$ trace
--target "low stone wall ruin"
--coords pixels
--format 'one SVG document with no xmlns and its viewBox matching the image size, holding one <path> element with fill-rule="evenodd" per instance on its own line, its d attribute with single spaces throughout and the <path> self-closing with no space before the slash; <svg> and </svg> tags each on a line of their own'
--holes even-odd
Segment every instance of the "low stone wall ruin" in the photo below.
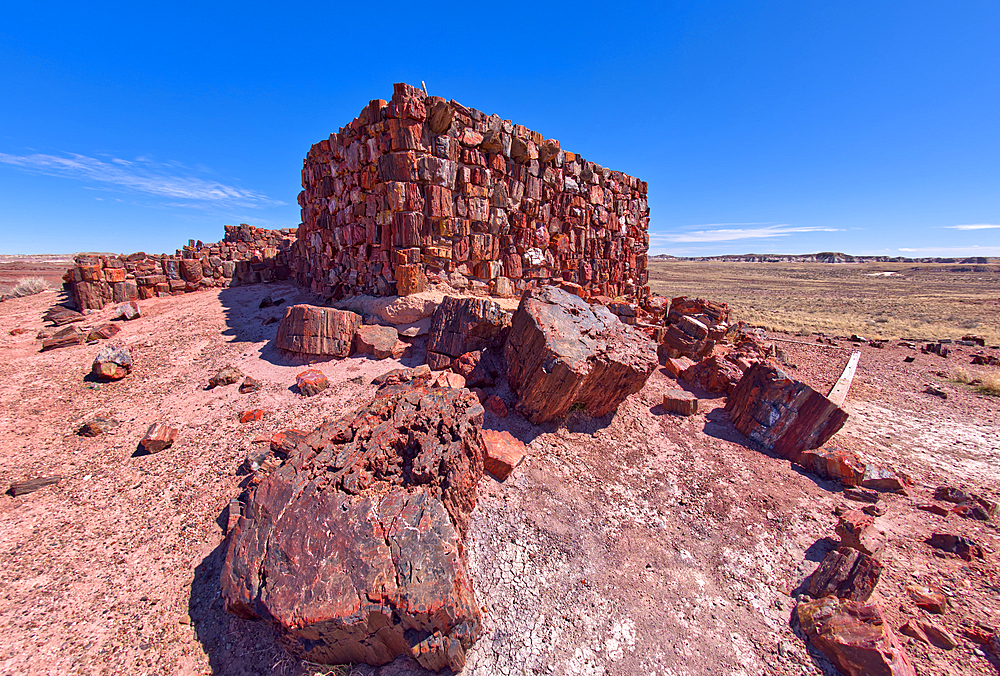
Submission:
<svg viewBox="0 0 1000 676">
<path fill-rule="evenodd" d="M 103 308 L 106 304 L 186 293 L 209 287 L 224 287 L 286 279 L 290 277 L 289 252 L 295 240 L 295 229 L 267 230 L 243 224 L 239 226 L 225 226 L 225 236 L 222 242 L 208 244 L 192 241 L 174 254 L 149 255 L 141 252 L 128 255 L 106 256 L 80 254 L 75 259 L 75 264 L 64 277 L 74 301 L 80 310 Z"/>
<path fill-rule="evenodd" d="M 579 295 L 630 296 L 641 300 L 646 296 L 649 211 L 644 181 L 591 163 L 532 130 L 398 83 L 391 101 L 372 100 L 354 121 L 311 148 L 304 162 L 301 193 L 302 221 L 294 251 L 296 280 L 317 293 L 338 298 L 353 294 L 402 295 L 421 290 L 427 275 L 445 276 L 450 283 L 497 296 L 513 296 L 534 285 L 567 283 Z"/>
</svg>

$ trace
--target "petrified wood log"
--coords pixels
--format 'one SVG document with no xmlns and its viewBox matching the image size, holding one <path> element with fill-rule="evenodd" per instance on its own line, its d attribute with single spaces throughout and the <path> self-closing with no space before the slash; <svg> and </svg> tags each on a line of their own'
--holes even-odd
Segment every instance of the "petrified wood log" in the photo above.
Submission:
<svg viewBox="0 0 1000 676">
<path fill-rule="evenodd" d="M 502 345 L 506 337 L 511 324 L 511 315 L 496 302 L 485 298 L 464 298 L 444 297 L 432 318 L 427 347 L 427 362 L 433 368 L 449 368 L 451 360 L 469 352 Z"/>
<path fill-rule="evenodd" d="M 279 348 L 296 353 L 328 355 L 345 358 L 351 354 L 355 332 L 362 322 L 362 317 L 354 312 L 301 304 L 287 308 L 278 328 L 276 343 Z"/>
<path fill-rule="evenodd" d="M 727 402 L 726 407 L 734 427 L 746 436 L 794 462 L 799 462 L 801 451 L 820 447 L 841 428 L 849 415 L 806 384 L 793 379 L 779 369 L 759 361 L 746 371 Z"/>
<path fill-rule="evenodd" d="M 222 574 L 222 588 L 227 610 L 244 618 L 272 620 L 280 629 L 283 644 L 295 655 L 314 662 L 386 664 L 402 654 L 411 654 L 424 668 L 460 670 L 480 630 L 480 613 L 462 561 L 462 538 L 476 500 L 476 486 L 483 474 L 482 407 L 474 395 L 464 389 L 428 389 L 418 377 L 407 382 L 383 386 L 371 404 L 319 427 L 294 447 L 286 461 L 255 488 L 230 540 Z"/>
<path fill-rule="evenodd" d="M 535 425 L 566 414 L 571 406 L 580 403 L 589 415 L 598 417 L 616 409 L 625 398 L 641 389 L 657 364 L 654 344 L 642 333 L 622 323 L 605 307 L 591 305 L 575 295 L 554 286 L 526 290 L 514 317 L 504 352 L 506 358 L 508 382 L 518 396 L 517 408 Z"/>
<path fill-rule="evenodd" d="M 879 580 L 883 566 L 879 560 L 855 549 L 846 546 L 829 552 L 809 580 L 808 593 L 816 599 L 831 595 L 851 600 L 863 602 L 868 600 Z"/>
</svg>

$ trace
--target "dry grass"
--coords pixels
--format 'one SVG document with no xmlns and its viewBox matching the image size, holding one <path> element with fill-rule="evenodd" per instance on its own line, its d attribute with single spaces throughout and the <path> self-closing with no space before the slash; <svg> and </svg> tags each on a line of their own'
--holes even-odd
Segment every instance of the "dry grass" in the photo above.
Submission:
<svg viewBox="0 0 1000 676">
<path fill-rule="evenodd" d="M 839 335 L 858 334 L 873 338 L 959 339 L 968 333 L 985 337 L 989 344 L 1000 345 L 1000 265 L 872 263 L 854 264 L 684 262 L 650 260 L 650 289 L 666 297 L 683 295 L 709 298 L 729 303 L 738 319 L 773 329 L 805 333 L 816 332 Z M 873 273 L 893 272 L 889 277 Z"/>
<path fill-rule="evenodd" d="M 49 289 L 49 283 L 40 277 L 30 277 L 20 279 L 12 289 L 9 294 L 16 297 L 23 297 L 37 294 L 45 291 Z"/>
<path fill-rule="evenodd" d="M 964 367 L 956 367 L 952 373 L 952 381 L 962 384 L 971 385 L 981 393 L 993 396 L 1000 396 L 1000 372 L 971 373 Z"/>
</svg>

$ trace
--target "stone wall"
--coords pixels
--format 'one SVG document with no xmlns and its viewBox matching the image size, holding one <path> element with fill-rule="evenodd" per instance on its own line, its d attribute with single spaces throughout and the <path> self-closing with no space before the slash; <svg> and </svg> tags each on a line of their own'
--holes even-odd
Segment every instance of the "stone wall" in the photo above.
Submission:
<svg viewBox="0 0 1000 676">
<path fill-rule="evenodd" d="M 498 296 L 512 296 L 531 286 L 558 282 L 580 295 L 629 296 L 641 300 L 648 294 L 646 265 L 649 214 L 645 182 L 587 161 L 527 128 L 423 92 L 406 84 L 397 84 L 391 101 L 372 100 L 350 124 L 310 148 L 302 173 L 302 222 L 293 255 L 295 279 L 318 293 L 336 298 L 353 294 L 402 295 L 421 290 L 428 276 Z"/>
<path fill-rule="evenodd" d="M 239 226 L 225 226 L 224 241 L 210 244 L 189 240 L 189 244 L 173 254 L 150 255 L 140 252 L 129 255 L 105 256 L 82 254 L 75 257 L 75 266 L 69 270 L 64 278 L 79 309 L 100 309 L 107 304 L 190 292 L 209 287 L 226 287 L 259 282 L 287 279 L 291 270 L 289 254 L 296 237 L 296 229 L 266 230 L 243 224 Z"/>
</svg>

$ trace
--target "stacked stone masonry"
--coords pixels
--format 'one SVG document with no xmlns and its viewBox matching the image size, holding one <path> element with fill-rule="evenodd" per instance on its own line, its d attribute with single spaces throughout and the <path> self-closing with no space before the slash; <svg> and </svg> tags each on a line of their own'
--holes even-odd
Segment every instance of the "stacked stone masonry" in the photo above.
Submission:
<svg viewBox="0 0 1000 676">
<path fill-rule="evenodd" d="M 648 210 L 646 182 L 587 161 L 527 128 L 426 93 L 407 84 L 397 84 L 391 101 L 374 100 L 348 125 L 312 147 L 305 159 L 299 200 L 303 219 L 293 251 L 295 279 L 315 292 L 337 298 L 359 293 L 394 295 L 397 279 L 421 278 L 426 274 L 463 275 L 473 291 L 511 297 L 529 287 L 555 283 L 581 286 L 583 295 L 647 297 Z"/>
<path fill-rule="evenodd" d="M 64 279 L 68 284 L 75 302 L 80 310 L 103 308 L 106 304 L 186 293 L 209 287 L 227 287 L 260 282 L 289 279 L 291 271 L 290 252 L 296 236 L 296 229 L 266 230 L 243 224 L 239 226 L 226 225 L 224 241 L 207 245 L 193 240 L 174 255 L 149 255 L 142 253 L 114 256 L 78 255 Z"/>
</svg>

